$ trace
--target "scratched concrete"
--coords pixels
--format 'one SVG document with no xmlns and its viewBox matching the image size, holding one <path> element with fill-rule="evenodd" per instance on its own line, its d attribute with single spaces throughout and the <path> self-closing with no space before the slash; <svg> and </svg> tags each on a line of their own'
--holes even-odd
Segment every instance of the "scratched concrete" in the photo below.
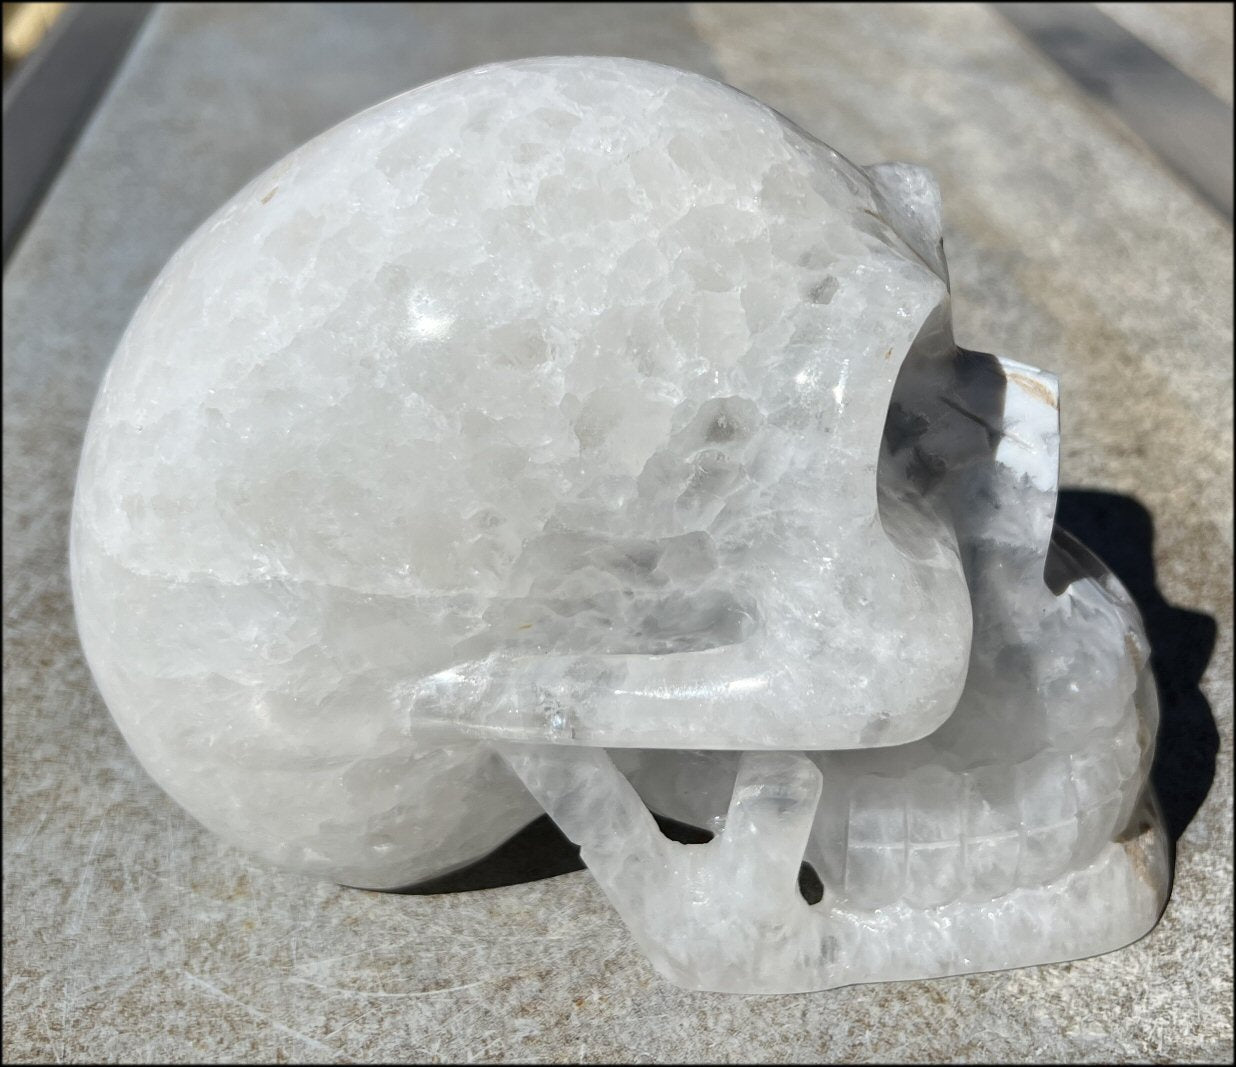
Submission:
<svg viewBox="0 0 1236 1067">
<path fill-rule="evenodd" d="M 1232 1052 L 1232 232 L 1109 114 L 1098 109 L 998 17 L 979 5 L 419 6 L 415 5 L 171 5 L 157 12 L 7 268 L 4 307 L 4 1058 L 6 1062 L 760 1061 L 1229 1062 Z M 255 172 L 333 121 L 409 86 L 487 60 L 551 52 L 614 53 L 653 58 L 721 77 L 773 104 L 860 162 L 902 157 L 931 165 L 942 183 L 959 340 L 1059 371 L 1064 399 L 1064 520 L 1090 538 L 1131 583 L 1148 616 L 1165 703 L 1160 783 L 1179 839 L 1174 893 L 1161 924 L 1137 945 L 1097 959 L 995 974 L 785 997 L 735 997 L 681 992 L 655 977 L 585 871 L 470 892 L 400 897 L 340 889 L 269 869 L 212 839 L 143 776 L 97 698 L 76 643 L 65 566 L 66 531 L 77 453 L 95 386 L 125 322 L 164 259 L 203 217 Z M 536 830 L 457 886 L 468 888 L 571 869 L 571 855 L 549 831 Z"/>
</svg>

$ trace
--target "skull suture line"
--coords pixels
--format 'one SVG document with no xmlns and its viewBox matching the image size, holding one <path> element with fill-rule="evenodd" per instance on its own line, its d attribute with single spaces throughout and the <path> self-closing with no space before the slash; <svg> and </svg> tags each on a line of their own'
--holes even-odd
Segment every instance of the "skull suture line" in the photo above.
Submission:
<svg viewBox="0 0 1236 1067">
<path fill-rule="evenodd" d="M 751 98 L 699 76 L 628 60 L 551 58 L 481 67 L 387 101 L 307 143 L 237 194 L 172 259 L 135 315 L 102 386 L 85 443 L 74 510 L 71 559 L 79 629 L 96 681 L 126 738 L 156 781 L 215 832 L 278 863 L 353 885 L 393 889 L 478 859 L 545 809 L 563 826 L 659 971 L 687 987 L 780 992 L 1012 966 L 1091 954 L 1127 943 L 1154 924 L 1167 888 L 1164 844 L 1145 784 L 1157 713 L 1139 621 L 1127 596 L 1082 549 L 1052 540 L 1058 427 L 1054 378 L 1028 367 L 958 350 L 952 340 L 937 190 L 925 170 L 898 164 L 859 169 Z M 659 835 L 648 809 L 722 830 L 708 845 L 680 846 Z M 804 855 L 824 881 L 824 899 L 810 907 L 795 888 Z"/>
</svg>

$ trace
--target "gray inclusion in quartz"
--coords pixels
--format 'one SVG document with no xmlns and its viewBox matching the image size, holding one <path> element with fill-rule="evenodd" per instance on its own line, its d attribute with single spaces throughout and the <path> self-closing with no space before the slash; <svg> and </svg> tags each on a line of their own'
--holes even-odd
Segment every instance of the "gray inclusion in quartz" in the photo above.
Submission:
<svg viewBox="0 0 1236 1067">
<path fill-rule="evenodd" d="M 234 196 L 173 257 L 134 316 L 99 392 L 83 451 L 71 531 L 74 596 L 84 649 L 111 713 L 150 775 L 209 828 L 279 864 L 354 885 L 388 889 L 433 877 L 481 857 L 544 809 L 565 829 L 659 971 L 693 988 L 777 992 L 1044 962 L 1116 948 L 1152 926 L 1167 888 L 1161 832 L 1144 790 L 1156 719 L 1138 615 L 1116 581 L 1051 536 L 1058 457 L 1055 379 L 1030 367 L 957 350 L 952 337 L 937 190 L 927 171 L 900 163 L 860 169 L 756 101 L 705 78 L 633 60 L 551 58 L 492 65 L 425 86 L 363 112 L 298 149 Z M 648 809 L 721 829 L 709 845 L 680 846 L 659 836 Z M 794 888 L 804 856 L 823 878 L 824 899 L 809 907 Z"/>
</svg>

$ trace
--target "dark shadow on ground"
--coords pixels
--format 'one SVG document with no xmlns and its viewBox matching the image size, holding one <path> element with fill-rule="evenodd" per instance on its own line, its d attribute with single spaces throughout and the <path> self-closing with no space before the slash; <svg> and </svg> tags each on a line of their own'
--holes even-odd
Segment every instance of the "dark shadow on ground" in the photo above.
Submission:
<svg viewBox="0 0 1236 1067">
<path fill-rule="evenodd" d="M 1156 756 L 1150 776 L 1161 802 L 1173 845 L 1180 837 L 1206 798 L 1214 779 L 1219 737 L 1213 714 L 1198 685 L 1216 644 L 1217 624 L 1211 616 L 1167 603 L 1157 587 L 1153 557 L 1154 524 L 1148 511 L 1134 498 L 1113 493 L 1065 488 L 1060 491 L 1055 521 L 1104 561 L 1134 598 L 1143 618 L 1152 653 L 1151 662 L 1162 704 Z"/>
<path fill-rule="evenodd" d="M 407 895 L 428 895 L 483 890 L 536 881 L 584 869 L 579 847 L 571 843 L 546 814 L 544 814 L 488 855 L 459 870 L 413 886 L 393 891 Z M 712 832 L 654 814 L 660 830 L 670 839 L 685 844 L 702 844 L 712 839 Z M 822 883 L 812 866 L 803 863 L 799 875 L 799 891 L 809 904 L 817 903 L 823 896 Z"/>
<path fill-rule="evenodd" d="M 579 850 L 558 828 L 546 814 L 531 823 L 488 855 L 457 871 L 396 891 L 404 894 L 424 895 L 476 891 L 536 881 L 584 869 Z M 656 815 L 659 827 L 669 839 L 689 844 L 702 843 L 711 839 L 711 832 Z"/>
</svg>

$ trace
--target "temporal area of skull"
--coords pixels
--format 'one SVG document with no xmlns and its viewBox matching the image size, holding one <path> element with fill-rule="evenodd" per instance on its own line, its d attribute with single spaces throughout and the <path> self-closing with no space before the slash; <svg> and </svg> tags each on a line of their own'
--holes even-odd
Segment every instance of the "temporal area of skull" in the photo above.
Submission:
<svg viewBox="0 0 1236 1067">
<path fill-rule="evenodd" d="M 538 535 L 523 543 L 499 594 L 491 599 L 484 615 L 485 629 L 457 646 L 461 660 L 502 652 L 515 655 L 596 653 L 657 656 L 737 645 L 753 636 L 763 623 L 761 575 L 774 568 L 798 567 L 804 580 L 816 582 L 815 599 L 848 595 L 851 607 L 862 607 L 858 583 L 844 581 L 847 569 L 862 570 L 862 545 L 854 543 L 871 524 L 871 513 L 822 506 L 805 498 L 808 490 L 869 497 L 877 504 L 880 529 L 892 544 L 914 559 L 956 549 L 956 532 L 933 492 L 951 467 L 990 462 L 1000 424 L 1003 375 L 995 357 L 955 350 L 939 315 L 924 327 L 901 368 L 882 427 L 871 426 L 870 449 L 879 462 L 857 463 L 813 448 L 812 434 L 828 434 L 828 424 L 806 425 L 801 411 L 765 412 L 748 397 L 723 396 L 681 406 L 679 422 L 630 486 L 607 500 L 602 492 L 563 504 Z M 794 463 L 819 465 L 806 486 L 796 488 Z M 787 558 L 800 548 L 817 558 Z"/>
<path fill-rule="evenodd" d="M 503 594 L 493 597 L 484 615 L 485 630 L 458 646 L 463 660 L 494 654 L 602 654 L 659 655 L 697 651 L 742 643 L 758 626 L 759 610 L 754 590 L 743 588 L 737 557 L 759 551 L 748 515 L 757 500 L 775 491 L 765 467 L 770 453 L 790 446 L 749 398 L 728 396 L 679 407 L 682 422 L 650 457 L 638 477 L 619 489 L 607 486 L 560 506 L 541 532 L 523 543 L 504 582 Z"/>
<path fill-rule="evenodd" d="M 707 743 L 707 714 L 689 694 L 708 687 L 717 662 L 685 656 L 747 645 L 766 662 L 810 662 L 823 674 L 845 646 L 861 687 L 870 676 L 897 673 L 900 696 L 936 685 L 933 709 L 900 731 L 896 707 L 880 707 L 870 721 L 846 734 L 845 746 L 913 740 L 940 724 L 960 694 L 970 642 L 969 591 L 962 573 L 952 482 L 960 470 L 970 486 L 986 478 L 999 495 L 994 453 L 1002 425 L 1003 369 L 998 359 L 953 348 L 945 307 L 925 324 L 902 366 L 881 426 L 872 425 L 868 463 L 812 451 L 811 427 L 787 428 L 747 399 L 723 396 L 693 407 L 641 473 L 635 493 L 618 508 L 590 513 L 576 501 L 525 546 L 511 573 L 510 594 L 491 600 L 483 629 L 457 647 L 457 660 L 474 676 L 492 659 L 525 662 L 529 700 L 544 706 L 549 737 L 566 736 L 554 723 L 587 724 L 593 692 L 579 699 L 585 679 L 602 690 L 642 657 L 674 659 L 679 715 L 701 720 L 680 739 Z M 724 497 L 707 517 L 674 511 L 676 497 L 699 489 L 699 462 L 727 470 Z M 567 690 L 542 682 L 544 671 L 535 663 L 577 657 L 571 669 L 580 681 Z M 872 509 L 846 509 L 844 488 L 819 496 L 830 477 L 851 480 L 850 495 L 868 494 Z M 827 717 L 829 697 L 819 695 L 808 708 L 797 694 L 785 704 L 801 716 Z M 751 687 L 759 669 L 750 664 L 732 683 Z M 590 672 L 588 656 L 625 658 Z M 736 744 L 718 721 L 713 745 Z M 610 733 L 593 738 L 598 743 L 639 743 Z M 800 481 L 792 464 L 819 465 Z M 1027 550 L 1039 551 L 1033 532 L 1022 531 Z M 876 685 L 867 703 L 874 707 L 885 695 Z"/>
</svg>

